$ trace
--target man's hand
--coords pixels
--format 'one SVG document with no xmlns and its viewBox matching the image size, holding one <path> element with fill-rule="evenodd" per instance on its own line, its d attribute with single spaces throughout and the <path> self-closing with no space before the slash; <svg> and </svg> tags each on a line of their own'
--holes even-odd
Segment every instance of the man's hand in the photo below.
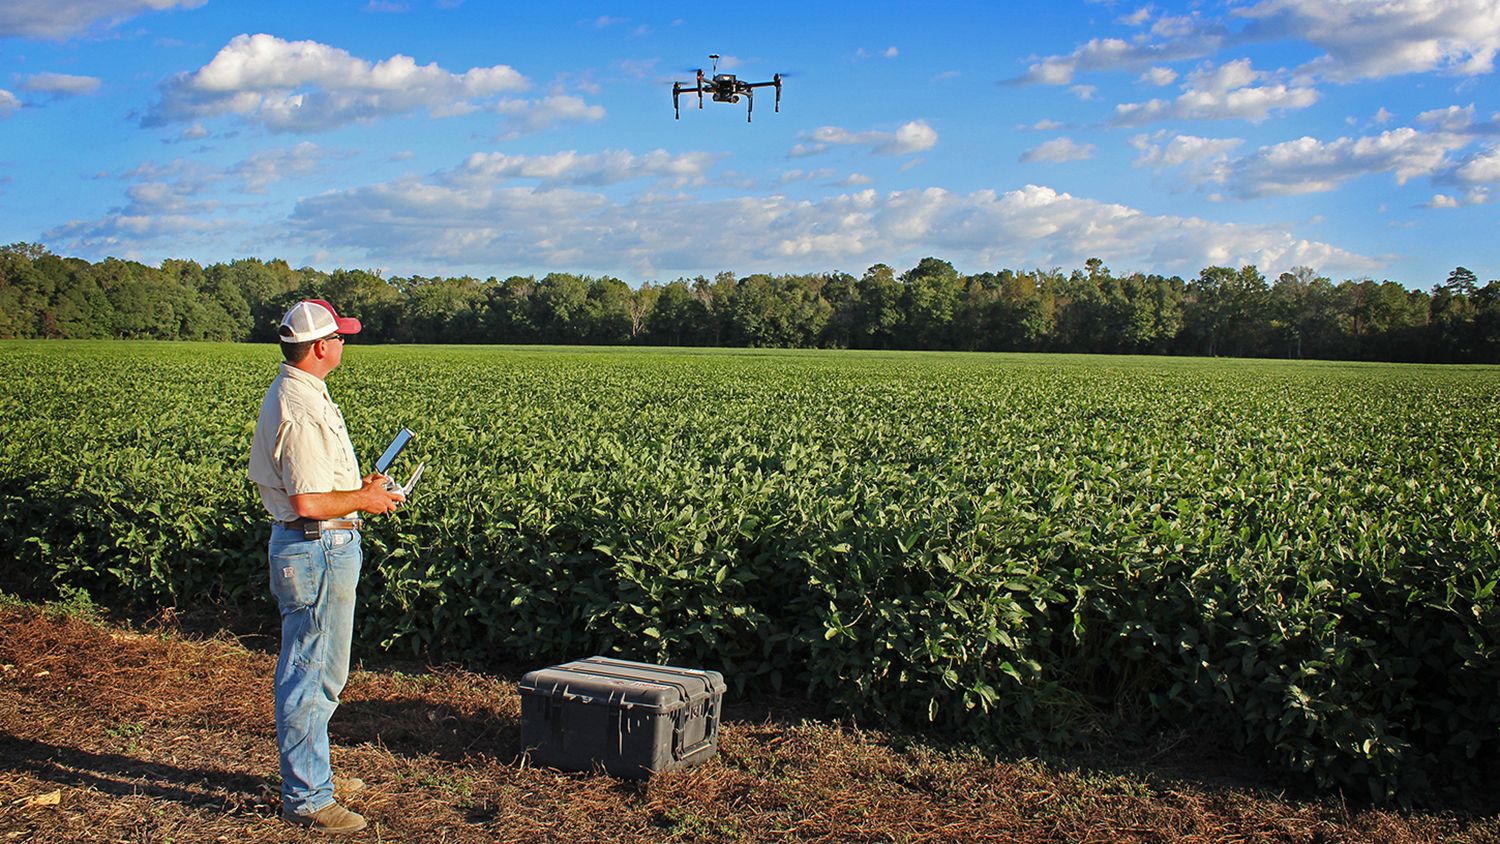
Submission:
<svg viewBox="0 0 1500 844">
<path fill-rule="evenodd" d="M 372 473 L 364 477 L 360 492 L 361 502 L 357 509 L 372 514 L 383 514 L 395 510 L 397 506 L 405 501 L 405 496 L 399 488 L 387 489 L 387 484 L 391 483 L 391 479 L 382 473 Z"/>
</svg>

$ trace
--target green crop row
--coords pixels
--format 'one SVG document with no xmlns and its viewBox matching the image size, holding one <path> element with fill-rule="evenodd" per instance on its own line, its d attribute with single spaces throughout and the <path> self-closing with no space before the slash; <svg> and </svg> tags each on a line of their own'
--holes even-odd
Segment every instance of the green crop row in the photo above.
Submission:
<svg viewBox="0 0 1500 844">
<path fill-rule="evenodd" d="M 369 524 L 359 642 L 450 659 L 544 661 L 604 653 L 720 668 L 737 688 L 801 693 L 871 723 L 1034 747 L 1067 745 L 1106 733 L 1181 728 L 1218 735 L 1286 770 L 1387 800 L 1424 799 L 1445 789 L 1492 782 L 1500 749 L 1500 500 L 1500 369 L 1000 355 L 354 347 L 330 381 L 366 464 L 401 423 L 413 427 L 429 471 L 408 508 Z M 3 344 L 0 547 L 23 583 L 87 588 L 98 602 L 155 606 L 221 601 L 272 610 L 265 592 L 266 517 L 243 473 L 256 411 L 278 360 L 273 347 L 176 344 Z"/>
</svg>

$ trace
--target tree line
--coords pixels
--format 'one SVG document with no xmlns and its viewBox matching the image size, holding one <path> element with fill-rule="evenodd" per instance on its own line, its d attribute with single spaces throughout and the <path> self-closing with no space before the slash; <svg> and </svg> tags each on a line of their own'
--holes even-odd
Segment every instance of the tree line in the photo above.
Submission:
<svg viewBox="0 0 1500 844">
<path fill-rule="evenodd" d="M 1205 268 L 1192 279 L 1137 273 L 1117 276 L 1097 258 L 1066 274 L 1059 269 L 960 273 L 947 261 L 929 256 L 902 273 L 878 263 L 857 277 L 848 273 L 719 275 L 632 286 L 617 278 L 560 273 L 505 277 L 386 277 L 364 270 L 293 268 L 284 261 L 249 258 L 205 265 L 169 258 L 156 267 L 111 257 L 96 263 L 55 255 L 39 244 L 18 243 L 0 247 L 0 338 L 133 338 L 272 342 L 283 311 L 300 298 L 324 298 L 365 324 L 360 342 L 619 344 L 1124 353 L 1439 362 L 1500 362 L 1500 280 L 1480 285 L 1474 272 L 1459 266 L 1427 292 L 1368 278 L 1334 282 L 1303 266 L 1269 279 L 1254 266 Z"/>
</svg>

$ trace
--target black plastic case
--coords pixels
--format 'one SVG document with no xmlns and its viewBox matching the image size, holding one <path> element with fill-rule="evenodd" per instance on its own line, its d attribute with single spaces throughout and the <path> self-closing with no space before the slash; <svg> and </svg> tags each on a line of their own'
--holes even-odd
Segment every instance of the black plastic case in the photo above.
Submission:
<svg viewBox="0 0 1500 844">
<path fill-rule="evenodd" d="M 716 753 L 721 704 L 725 685 L 721 672 L 647 664 L 597 656 L 528 672 L 520 682 L 522 747 L 534 764 L 572 771 L 587 771 L 600 767 L 618 777 L 639 778 L 700 763 Z"/>
</svg>

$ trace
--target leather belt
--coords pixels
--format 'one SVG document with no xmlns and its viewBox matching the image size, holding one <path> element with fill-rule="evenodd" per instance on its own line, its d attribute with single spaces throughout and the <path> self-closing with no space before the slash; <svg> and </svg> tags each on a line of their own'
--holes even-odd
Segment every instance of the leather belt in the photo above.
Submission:
<svg viewBox="0 0 1500 844">
<path fill-rule="evenodd" d="M 316 520 L 303 518 L 291 521 L 280 522 L 284 527 L 296 531 L 301 531 L 306 539 L 312 540 L 317 539 L 323 530 L 358 530 L 362 528 L 363 519 L 349 519 Z"/>
</svg>

